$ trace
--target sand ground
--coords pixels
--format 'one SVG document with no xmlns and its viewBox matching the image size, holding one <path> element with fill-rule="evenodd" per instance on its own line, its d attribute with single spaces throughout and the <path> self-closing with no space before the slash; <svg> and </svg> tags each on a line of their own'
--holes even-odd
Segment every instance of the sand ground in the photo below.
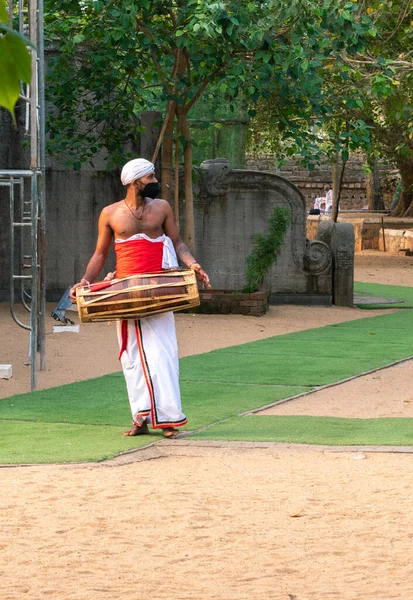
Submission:
<svg viewBox="0 0 413 600">
<path fill-rule="evenodd" d="M 407 453 L 354 451 L 275 445 L 252 447 L 248 445 L 200 446 L 182 442 L 167 442 L 107 464 L 6 467 L 1 469 L 0 599 L 58 600 L 189 599 L 372 600 L 413 600 L 413 569 L 412 565 L 413 521 L 410 498 L 413 481 L 413 455 Z M 273 307 L 262 319 L 235 316 L 176 315 L 181 356 L 295 331 L 388 312 L 355 309 L 286 307 Z M 275 414 L 308 414 L 358 417 L 413 416 L 412 361 L 280 406 Z M 53 333 L 53 320 L 47 320 L 47 370 L 38 374 L 40 389 L 119 370 L 114 327 L 103 324 L 82 325 L 79 333 Z M 12 322 L 6 305 L 0 306 L 1 362 L 13 364 L 13 379 L 0 381 L 0 398 L 30 390 L 30 367 L 25 366 L 29 336 Z M 356 280 L 413 286 L 413 258 L 365 252 L 356 256 Z"/>
</svg>

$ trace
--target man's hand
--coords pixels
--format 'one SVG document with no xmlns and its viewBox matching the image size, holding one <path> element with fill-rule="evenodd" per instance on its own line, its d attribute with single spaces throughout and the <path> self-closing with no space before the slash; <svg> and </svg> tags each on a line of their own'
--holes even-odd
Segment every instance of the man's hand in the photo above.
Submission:
<svg viewBox="0 0 413 600">
<path fill-rule="evenodd" d="M 69 295 L 72 302 L 72 303 L 76 303 L 76 289 L 80 287 L 84 287 L 90 285 L 90 284 L 87 280 L 83 279 L 81 281 L 73 285 L 70 290 Z"/>
<path fill-rule="evenodd" d="M 195 272 L 196 277 L 198 281 L 200 281 L 203 287 L 209 289 L 211 288 L 210 282 L 208 274 L 204 271 L 199 263 L 192 263 L 189 268 L 193 271 Z"/>
<path fill-rule="evenodd" d="M 109 281 L 113 280 L 116 276 L 116 272 L 110 272 L 105 276 L 104 281 Z"/>
</svg>

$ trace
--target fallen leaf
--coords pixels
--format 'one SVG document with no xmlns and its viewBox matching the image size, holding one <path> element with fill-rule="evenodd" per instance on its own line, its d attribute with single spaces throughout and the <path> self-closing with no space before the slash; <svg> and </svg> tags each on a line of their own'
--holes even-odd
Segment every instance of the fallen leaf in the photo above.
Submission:
<svg viewBox="0 0 413 600">
<path fill-rule="evenodd" d="M 304 512 L 304 508 L 302 509 L 296 513 L 289 515 L 291 518 L 298 518 L 302 517 Z"/>
</svg>

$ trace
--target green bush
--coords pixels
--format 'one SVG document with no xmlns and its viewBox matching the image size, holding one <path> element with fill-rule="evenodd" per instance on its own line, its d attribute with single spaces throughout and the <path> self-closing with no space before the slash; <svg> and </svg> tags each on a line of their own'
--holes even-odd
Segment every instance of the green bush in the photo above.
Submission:
<svg viewBox="0 0 413 600">
<path fill-rule="evenodd" d="M 269 220 L 268 231 L 264 234 L 260 233 L 252 235 L 253 247 L 251 254 L 246 259 L 247 268 L 246 279 L 246 284 L 242 291 L 245 293 L 252 293 L 258 291 L 263 284 L 264 278 L 277 259 L 277 251 L 282 247 L 287 229 L 290 223 L 290 210 L 278 207 L 273 211 Z"/>
</svg>

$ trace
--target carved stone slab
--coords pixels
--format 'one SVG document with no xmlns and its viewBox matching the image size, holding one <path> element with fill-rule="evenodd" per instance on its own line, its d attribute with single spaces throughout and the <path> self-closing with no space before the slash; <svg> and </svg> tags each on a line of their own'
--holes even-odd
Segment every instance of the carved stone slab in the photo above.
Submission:
<svg viewBox="0 0 413 600">
<path fill-rule="evenodd" d="M 340 306 L 354 307 L 354 254 L 355 242 L 353 225 L 350 223 L 335 223 L 332 221 L 322 221 L 319 226 L 316 238 L 329 246 L 331 250 L 333 263 L 333 304 Z"/>
<path fill-rule="evenodd" d="M 245 285 L 246 259 L 252 249 L 252 235 L 266 232 L 269 218 L 275 207 L 289 208 L 291 216 L 291 224 L 287 232 L 283 246 L 278 255 L 276 263 L 263 284 L 265 288 L 271 289 L 271 294 L 291 298 L 317 294 L 331 296 L 331 252 L 322 243 L 308 246 L 306 238 L 306 207 L 303 195 L 291 182 L 274 173 L 251 170 L 232 169 L 227 159 L 217 159 L 203 162 L 198 169 L 197 195 L 199 199 L 195 204 L 195 211 L 197 258 L 210 275 L 213 288 L 227 290 L 239 290 Z"/>
</svg>

